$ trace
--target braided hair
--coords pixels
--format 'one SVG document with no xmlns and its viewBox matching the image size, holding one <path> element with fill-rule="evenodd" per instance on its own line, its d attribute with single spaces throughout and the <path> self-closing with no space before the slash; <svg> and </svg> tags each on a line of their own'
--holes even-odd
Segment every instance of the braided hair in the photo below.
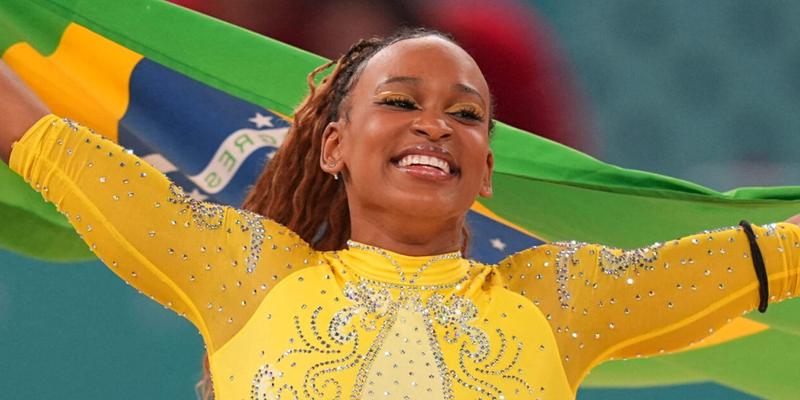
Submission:
<svg viewBox="0 0 800 400">
<path fill-rule="evenodd" d="M 404 28 L 392 35 L 361 40 L 352 46 L 344 55 L 313 70 L 306 78 L 310 93 L 295 111 L 293 124 L 283 144 L 270 161 L 249 192 L 241 208 L 267 217 L 291 229 L 315 249 L 321 251 L 342 249 L 350 235 L 350 219 L 347 198 L 342 182 L 334 179 L 319 167 L 323 133 L 328 124 L 347 114 L 343 104 L 368 61 L 381 50 L 399 41 L 430 36 L 436 36 L 455 43 L 452 37 L 441 32 L 425 28 Z M 208 400 L 213 399 L 207 355 L 203 364 L 204 376 L 196 386 L 199 398 Z M 465 252 L 470 233 L 465 225 L 462 229 L 462 251 Z M 329 74 L 319 79 L 329 69 Z M 490 118 L 489 132 L 493 126 Z"/>
<path fill-rule="evenodd" d="M 346 194 L 342 183 L 333 179 L 319 167 L 323 131 L 329 123 L 338 120 L 341 114 L 346 115 L 343 104 L 368 61 L 380 50 L 399 41 L 427 36 L 437 36 L 453 42 L 452 38 L 442 32 L 421 28 L 403 30 L 385 38 L 372 38 L 359 41 L 337 60 L 324 64 L 313 71 L 308 77 L 309 95 L 296 110 L 294 122 L 286 140 L 269 163 L 243 203 L 243 208 L 265 216 L 288 227 L 316 249 L 321 251 L 341 249 L 350 235 L 350 220 Z M 332 67 L 332 71 L 316 85 L 317 76 Z M 464 244 L 467 242 L 467 232 L 465 228 Z"/>
</svg>

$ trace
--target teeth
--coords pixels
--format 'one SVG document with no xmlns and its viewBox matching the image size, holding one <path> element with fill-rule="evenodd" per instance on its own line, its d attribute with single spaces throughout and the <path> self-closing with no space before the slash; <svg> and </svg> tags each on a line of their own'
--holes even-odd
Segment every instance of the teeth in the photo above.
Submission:
<svg viewBox="0 0 800 400">
<path fill-rule="evenodd" d="M 397 164 L 401 167 L 406 167 L 412 165 L 422 165 L 434 167 L 439 169 L 449 174 L 450 172 L 450 167 L 448 162 L 439 158 L 423 155 L 410 155 L 402 158 Z"/>
</svg>

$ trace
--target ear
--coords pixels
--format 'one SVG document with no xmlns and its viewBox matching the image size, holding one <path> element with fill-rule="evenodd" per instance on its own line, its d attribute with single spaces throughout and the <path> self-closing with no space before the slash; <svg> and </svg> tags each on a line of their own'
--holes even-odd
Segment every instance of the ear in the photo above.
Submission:
<svg viewBox="0 0 800 400">
<path fill-rule="evenodd" d="M 335 174 L 341 171 L 344 167 L 342 157 L 342 139 L 339 120 L 328 124 L 325 129 L 322 136 L 322 146 L 320 156 L 320 166 L 323 171 L 330 174 Z"/>
<path fill-rule="evenodd" d="M 487 155 L 486 164 L 487 168 L 484 176 L 482 180 L 482 184 L 479 193 L 479 195 L 483 197 L 488 198 L 492 197 L 493 192 L 492 185 L 492 176 L 494 163 L 492 150 L 490 150 Z"/>
</svg>

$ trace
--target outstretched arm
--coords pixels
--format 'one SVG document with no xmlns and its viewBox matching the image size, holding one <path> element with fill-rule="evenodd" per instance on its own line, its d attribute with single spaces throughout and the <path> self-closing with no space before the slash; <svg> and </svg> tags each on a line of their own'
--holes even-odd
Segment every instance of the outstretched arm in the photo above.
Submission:
<svg viewBox="0 0 800 400">
<path fill-rule="evenodd" d="M 21 138 L 24 133 L 37 121 L 49 113 L 48 109 L 44 104 L 16 75 L 4 62 L 0 59 L 0 156 L 4 162 L 8 163 L 13 143 Z"/>
<path fill-rule="evenodd" d="M 247 322 L 271 288 L 287 275 L 300 267 L 313 264 L 315 254 L 307 244 L 290 230 L 272 221 L 248 212 L 193 199 L 156 169 L 115 143 L 74 122 L 51 115 L 7 68 L 0 77 L 0 111 L 10 117 L 0 123 L 3 150 L 9 166 L 62 212 L 91 249 L 113 272 L 145 294 L 193 322 L 203 334 L 209 353 L 219 348 Z"/>
<path fill-rule="evenodd" d="M 759 284 L 747 236 L 741 227 L 706 232 L 638 249 L 626 250 L 576 242 L 563 242 L 542 246 L 518 254 L 499 264 L 509 288 L 527 296 L 546 315 L 552 326 L 566 372 L 572 386 L 576 388 L 590 368 L 604 360 L 660 354 L 681 349 L 699 341 L 717 330 L 725 323 L 759 306 Z M 775 302 L 796 296 L 800 290 L 800 228 L 791 222 L 753 227 L 766 269 L 770 301 Z"/>
</svg>

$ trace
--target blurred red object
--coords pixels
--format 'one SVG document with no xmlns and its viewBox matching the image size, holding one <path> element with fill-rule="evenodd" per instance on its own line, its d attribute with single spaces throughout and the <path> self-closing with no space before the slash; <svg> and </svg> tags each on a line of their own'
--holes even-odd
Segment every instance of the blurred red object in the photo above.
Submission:
<svg viewBox="0 0 800 400">
<path fill-rule="evenodd" d="M 531 7 L 513 0 L 497 0 L 490 2 L 478 0 L 401 1 L 385 0 L 344 0 L 332 2 L 313 2 L 309 0 L 172 0 L 177 4 L 184 6 L 321 55 L 332 58 L 342 53 L 359 38 L 389 34 L 400 26 L 428 26 L 451 34 L 475 59 L 487 78 L 496 100 L 496 117 L 503 122 L 584 151 L 593 150 L 589 116 L 583 106 L 583 99 L 577 88 L 571 68 L 558 48 L 556 38 L 548 26 Z"/>
</svg>

